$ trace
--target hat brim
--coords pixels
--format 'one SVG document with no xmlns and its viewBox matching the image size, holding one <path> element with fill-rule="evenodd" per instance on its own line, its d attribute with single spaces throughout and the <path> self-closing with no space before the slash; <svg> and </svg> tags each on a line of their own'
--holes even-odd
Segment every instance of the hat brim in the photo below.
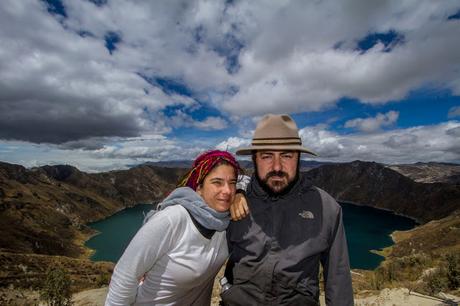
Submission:
<svg viewBox="0 0 460 306">
<path fill-rule="evenodd" d="M 299 145 L 276 145 L 270 144 L 272 145 L 258 145 L 244 148 L 240 148 L 235 151 L 236 155 L 252 155 L 253 151 L 268 150 L 277 150 L 275 151 L 281 150 L 298 151 L 302 153 L 312 154 L 310 155 L 318 156 L 317 154 L 313 152 L 306 148 Z"/>
</svg>

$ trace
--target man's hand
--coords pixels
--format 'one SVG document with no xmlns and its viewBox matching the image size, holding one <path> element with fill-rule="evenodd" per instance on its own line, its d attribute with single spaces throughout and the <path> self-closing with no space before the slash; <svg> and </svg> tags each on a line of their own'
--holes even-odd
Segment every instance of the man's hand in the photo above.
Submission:
<svg viewBox="0 0 460 306">
<path fill-rule="evenodd" d="M 235 196 L 235 200 L 234 201 L 230 207 L 230 211 L 231 217 L 233 221 L 237 221 L 242 219 L 246 217 L 249 213 L 249 210 L 245 196 L 241 193 L 237 193 Z"/>
</svg>

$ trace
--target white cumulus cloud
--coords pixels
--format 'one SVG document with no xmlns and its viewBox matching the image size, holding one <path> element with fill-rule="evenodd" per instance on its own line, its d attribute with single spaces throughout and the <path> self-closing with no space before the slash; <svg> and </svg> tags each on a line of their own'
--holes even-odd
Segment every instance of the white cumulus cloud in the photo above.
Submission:
<svg viewBox="0 0 460 306">
<path fill-rule="evenodd" d="M 359 118 L 347 121 L 345 124 L 345 128 L 355 128 L 363 132 L 369 133 L 377 131 L 385 127 L 391 126 L 391 125 L 395 124 L 399 116 L 399 112 L 395 111 L 390 111 L 385 114 L 378 113 L 376 117 L 370 118 Z"/>
<path fill-rule="evenodd" d="M 216 149 L 222 150 L 233 151 L 233 152 L 238 148 L 244 146 L 249 146 L 250 144 L 250 140 L 246 138 L 235 137 L 231 137 L 224 141 L 223 141 L 216 145 Z"/>
<path fill-rule="evenodd" d="M 448 118 L 460 117 L 460 106 L 455 106 L 457 107 L 453 107 L 449 109 L 448 114 Z"/>
<path fill-rule="evenodd" d="M 460 163 L 460 121 L 451 121 L 441 124 L 400 129 L 389 131 L 378 131 L 372 134 L 358 133 L 342 135 L 330 130 L 326 124 L 302 127 L 299 132 L 303 145 L 319 155 L 318 160 L 344 162 L 358 160 L 374 161 L 393 164 L 398 163 L 411 163 L 415 161 L 427 162 L 432 161 Z M 250 143 L 250 138 L 236 138 L 232 137 L 218 145 L 222 148 L 227 145 L 234 150 L 239 147 L 245 146 Z M 314 158 L 308 155 L 304 155 L 305 158 Z"/>
</svg>

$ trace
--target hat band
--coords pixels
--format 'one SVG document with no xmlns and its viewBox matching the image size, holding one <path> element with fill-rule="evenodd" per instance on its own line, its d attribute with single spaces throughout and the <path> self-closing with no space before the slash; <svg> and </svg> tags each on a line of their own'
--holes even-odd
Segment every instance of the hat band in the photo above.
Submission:
<svg viewBox="0 0 460 306">
<path fill-rule="evenodd" d="M 299 137 L 292 138 L 260 138 L 254 139 L 253 138 L 252 145 L 301 145 L 302 143 Z"/>
</svg>

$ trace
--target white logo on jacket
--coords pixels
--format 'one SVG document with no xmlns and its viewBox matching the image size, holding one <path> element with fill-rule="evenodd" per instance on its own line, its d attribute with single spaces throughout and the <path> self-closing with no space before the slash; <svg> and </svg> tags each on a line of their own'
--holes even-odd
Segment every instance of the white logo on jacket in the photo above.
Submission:
<svg viewBox="0 0 460 306">
<path fill-rule="evenodd" d="M 299 213 L 299 217 L 300 216 L 305 219 L 314 219 L 314 214 L 310 211 L 304 211 L 306 210 L 302 211 L 303 212 Z"/>
</svg>

